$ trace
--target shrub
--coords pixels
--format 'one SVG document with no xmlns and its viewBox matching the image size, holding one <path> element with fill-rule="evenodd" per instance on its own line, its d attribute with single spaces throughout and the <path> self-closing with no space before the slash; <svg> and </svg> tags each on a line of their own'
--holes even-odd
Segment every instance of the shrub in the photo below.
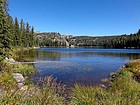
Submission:
<svg viewBox="0 0 140 105">
<path fill-rule="evenodd" d="M 10 88 L 15 87 L 16 81 L 13 77 L 12 72 L 4 72 L 0 73 L 0 87 L 4 89 L 12 89 Z"/>
<path fill-rule="evenodd" d="M 25 64 L 26 65 L 15 65 L 14 67 L 14 71 L 18 73 L 21 73 L 24 77 L 29 76 L 35 73 L 35 70 L 33 66 Z"/>
<path fill-rule="evenodd" d="M 13 70 L 13 68 L 11 64 L 10 65 L 7 61 L 4 61 L 0 62 L 0 71 L 4 72 L 8 72 Z"/>
</svg>

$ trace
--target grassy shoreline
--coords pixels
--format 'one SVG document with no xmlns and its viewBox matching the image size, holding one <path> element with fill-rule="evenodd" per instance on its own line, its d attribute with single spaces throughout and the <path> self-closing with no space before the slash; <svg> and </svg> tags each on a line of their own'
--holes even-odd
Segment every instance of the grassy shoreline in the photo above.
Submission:
<svg viewBox="0 0 140 105">
<path fill-rule="evenodd" d="M 15 104 L 19 105 L 23 104 L 28 105 L 26 104 L 35 105 L 86 105 L 136 105 L 140 104 L 140 59 L 136 60 L 134 60 L 129 62 L 118 71 L 113 73 L 110 73 L 110 79 L 105 79 L 108 84 L 109 84 L 108 88 L 103 87 L 99 86 L 84 86 L 78 85 L 76 84 L 74 88 L 73 87 L 71 92 L 67 97 L 67 94 L 65 90 L 65 86 L 59 83 L 56 83 L 56 79 L 52 77 L 46 77 L 45 79 L 41 79 L 40 82 L 42 83 L 42 87 L 38 87 L 35 85 L 27 81 L 25 84 L 27 84 L 28 88 L 24 91 L 20 91 L 15 87 L 17 83 L 13 77 L 12 78 L 12 73 L 17 72 L 17 73 L 21 73 L 24 77 L 27 77 L 33 73 L 34 73 L 34 68 L 30 65 L 23 65 L 15 64 L 17 65 L 12 65 L 5 61 L 1 62 L 1 68 L 0 66 L 1 71 L 0 76 L 0 88 L 5 88 L 4 90 L 4 94 L 0 93 L 0 104 L 3 105 L 8 104 L 15 105 Z M 16 90 L 12 93 L 11 90 Z M 18 49 L 19 52 L 22 49 Z M 12 56 L 14 53 L 16 52 L 12 52 Z M 25 49 L 23 50 L 27 50 L 29 49 Z"/>
</svg>

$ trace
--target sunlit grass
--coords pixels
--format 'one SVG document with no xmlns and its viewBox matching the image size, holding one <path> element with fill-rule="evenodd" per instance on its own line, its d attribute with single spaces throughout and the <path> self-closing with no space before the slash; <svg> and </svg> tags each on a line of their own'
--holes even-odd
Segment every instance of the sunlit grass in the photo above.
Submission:
<svg viewBox="0 0 140 105">
<path fill-rule="evenodd" d="M 21 65 L 17 64 L 19 65 L 14 65 L 14 72 L 21 73 L 24 77 L 29 76 L 35 73 L 36 72 L 33 66 L 25 64 L 26 65 Z"/>
<path fill-rule="evenodd" d="M 43 79 L 41 79 L 41 80 L 43 84 L 43 86 L 39 88 L 39 87 L 32 85 L 28 86 L 27 90 L 16 90 L 12 92 L 10 90 L 6 90 L 3 94 L 1 98 L 0 96 L 0 105 L 65 105 L 66 101 L 65 100 L 65 93 L 64 95 L 65 86 L 60 84 L 60 83 L 57 84 L 55 79 L 52 77 L 47 77 Z"/>
</svg>

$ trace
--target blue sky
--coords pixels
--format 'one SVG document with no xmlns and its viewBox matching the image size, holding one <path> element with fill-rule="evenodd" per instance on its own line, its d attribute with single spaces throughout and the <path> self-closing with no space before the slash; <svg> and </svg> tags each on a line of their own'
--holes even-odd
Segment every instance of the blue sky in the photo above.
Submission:
<svg viewBox="0 0 140 105">
<path fill-rule="evenodd" d="M 9 0 L 9 7 L 10 11 L 9 13 L 14 17 L 18 17 L 18 19 L 22 19 L 26 22 L 29 22 L 29 24 L 35 27 L 35 31 L 48 32 L 60 32 L 61 34 L 82 35 L 90 35 L 94 36 L 101 35 L 115 35 L 135 33 L 140 27 L 140 0 Z"/>
</svg>

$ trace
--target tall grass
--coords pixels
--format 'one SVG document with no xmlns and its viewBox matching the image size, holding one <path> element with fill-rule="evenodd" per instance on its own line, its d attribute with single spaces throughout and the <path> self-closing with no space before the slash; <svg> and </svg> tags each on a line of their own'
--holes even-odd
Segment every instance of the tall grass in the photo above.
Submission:
<svg viewBox="0 0 140 105">
<path fill-rule="evenodd" d="M 56 81 L 57 80 L 51 77 L 47 77 L 43 79 L 40 80 L 43 82 L 43 86 L 42 86 L 39 88 L 35 86 L 28 86 L 28 89 L 26 90 L 19 90 L 12 92 L 8 91 L 10 90 L 5 91 L 5 92 L 1 98 L 0 101 L 0 105 L 65 105 L 66 101 L 65 100 L 65 94 L 63 94 L 64 92 L 65 86 L 60 84 L 61 83 L 57 84 Z"/>
</svg>

